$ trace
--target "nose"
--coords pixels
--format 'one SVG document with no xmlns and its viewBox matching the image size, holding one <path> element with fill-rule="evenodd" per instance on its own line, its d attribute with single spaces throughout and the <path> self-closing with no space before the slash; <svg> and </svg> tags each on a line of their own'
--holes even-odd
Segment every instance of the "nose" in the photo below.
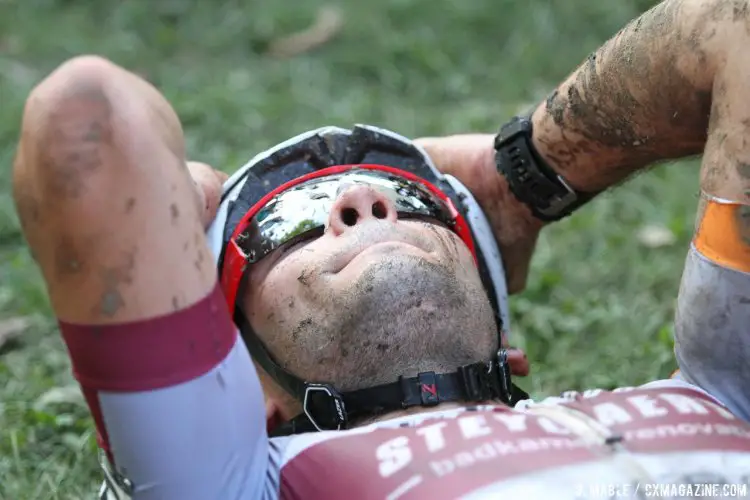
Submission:
<svg viewBox="0 0 750 500">
<path fill-rule="evenodd" d="M 336 235 L 342 234 L 353 227 L 369 219 L 380 219 L 395 222 L 397 218 L 396 207 L 390 199 L 378 191 L 368 186 L 359 185 L 350 187 L 341 193 L 334 202 L 329 215 L 329 229 Z"/>
</svg>

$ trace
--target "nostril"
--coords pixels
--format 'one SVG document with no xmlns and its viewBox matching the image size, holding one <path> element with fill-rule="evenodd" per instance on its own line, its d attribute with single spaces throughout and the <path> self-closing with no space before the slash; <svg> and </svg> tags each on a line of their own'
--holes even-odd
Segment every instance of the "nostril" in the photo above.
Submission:
<svg viewBox="0 0 750 500">
<path fill-rule="evenodd" d="M 346 208 L 342 210 L 341 215 L 342 221 L 348 226 L 353 226 L 357 223 L 358 215 L 357 211 L 352 208 Z"/>
<path fill-rule="evenodd" d="M 373 216 L 379 219 L 384 219 L 387 215 L 387 210 L 385 206 L 382 202 L 378 201 L 372 205 L 372 212 Z"/>
</svg>

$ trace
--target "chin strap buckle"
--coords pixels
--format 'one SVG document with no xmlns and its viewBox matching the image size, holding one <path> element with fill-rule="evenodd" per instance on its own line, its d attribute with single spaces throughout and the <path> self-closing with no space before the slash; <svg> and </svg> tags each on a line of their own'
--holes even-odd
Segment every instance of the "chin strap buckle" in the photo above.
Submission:
<svg viewBox="0 0 750 500">
<path fill-rule="evenodd" d="M 345 405 L 341 394 L 332 386 L 328 384 L 317 384 L 310 383 L 306 384 L 303 402 L 303 411 L 311 423 L 318 431 L 333 430 L 340 430 L 346 428 L 348 417 Z"/>
<path fill-rule="evenodd" d="M 487 363 L 479 363 L 460 367 L 458 371 L 462 378 L 466 399 L 470 401 L 481 401 L 497 399 L 510 404 L 512 395 L 511 374 L 507 358 L 507 350 L 502 348 L 497 353 L 495 358 Z"/>
</svg>

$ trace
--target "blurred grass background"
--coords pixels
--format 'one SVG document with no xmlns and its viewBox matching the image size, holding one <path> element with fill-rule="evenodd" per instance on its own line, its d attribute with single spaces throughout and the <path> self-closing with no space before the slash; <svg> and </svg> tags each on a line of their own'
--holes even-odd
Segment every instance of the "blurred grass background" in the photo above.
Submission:
<svg viewBox="0 0 750 500">
<path fill-rule="evenodd" d="M 193 0 L 0 0 L 0 338 L 15 336 L 0 348 L 0 500 L 90 498 L 99 481 L 91 422 L 77 392 L 38 274 L 22 241 L 10 195 L 10 171 L 24 99 L 33 85 L 66 58 L 83 53 L 99 53 L 149 79 L 168 97 L 183 121 L 191 156 L 230 172 L 256 153 L 297 133 L 327 124 L 349 126 L 356 122 L 376 124 L 410 136 L 493 130 L 507 117 L 537 102 L 587 55 L 628 21 L 655 2 L 628 0 L 614 2 L 526 0 L 350 0 L 346 2 L 265 0 L 212 2 Z M 547 229 L 541 239 L 527 291 L 513 300 L 514 342 L 527 350 L 533 364 L 533 375 L 520 383 L 538 397 L 570 389 L 637 384 L 668 375 L 674 367 L 672 355 L 673 306 L 697 204 L 698 169 L 695 160 L 656 169 L 593 202 L 574 217 Z M 279 55 L 278 41 L 313 24 L 321 8 L 338 8 L 340 26 L 328 25 L 337 34 L 317 48 L 286 57 Z"/>
</svg>

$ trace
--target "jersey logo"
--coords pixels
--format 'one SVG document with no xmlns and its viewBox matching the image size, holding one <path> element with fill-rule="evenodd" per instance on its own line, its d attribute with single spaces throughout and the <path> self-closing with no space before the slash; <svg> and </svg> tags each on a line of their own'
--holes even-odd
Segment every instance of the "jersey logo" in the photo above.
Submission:
<svg viewBox="0 0 750 500">
<path fill-rule="evenodd" d="M 422 384 L 422 391 L 428 393 L 433 397 L 437 397 L 435 384 Z"/>
</svg>

